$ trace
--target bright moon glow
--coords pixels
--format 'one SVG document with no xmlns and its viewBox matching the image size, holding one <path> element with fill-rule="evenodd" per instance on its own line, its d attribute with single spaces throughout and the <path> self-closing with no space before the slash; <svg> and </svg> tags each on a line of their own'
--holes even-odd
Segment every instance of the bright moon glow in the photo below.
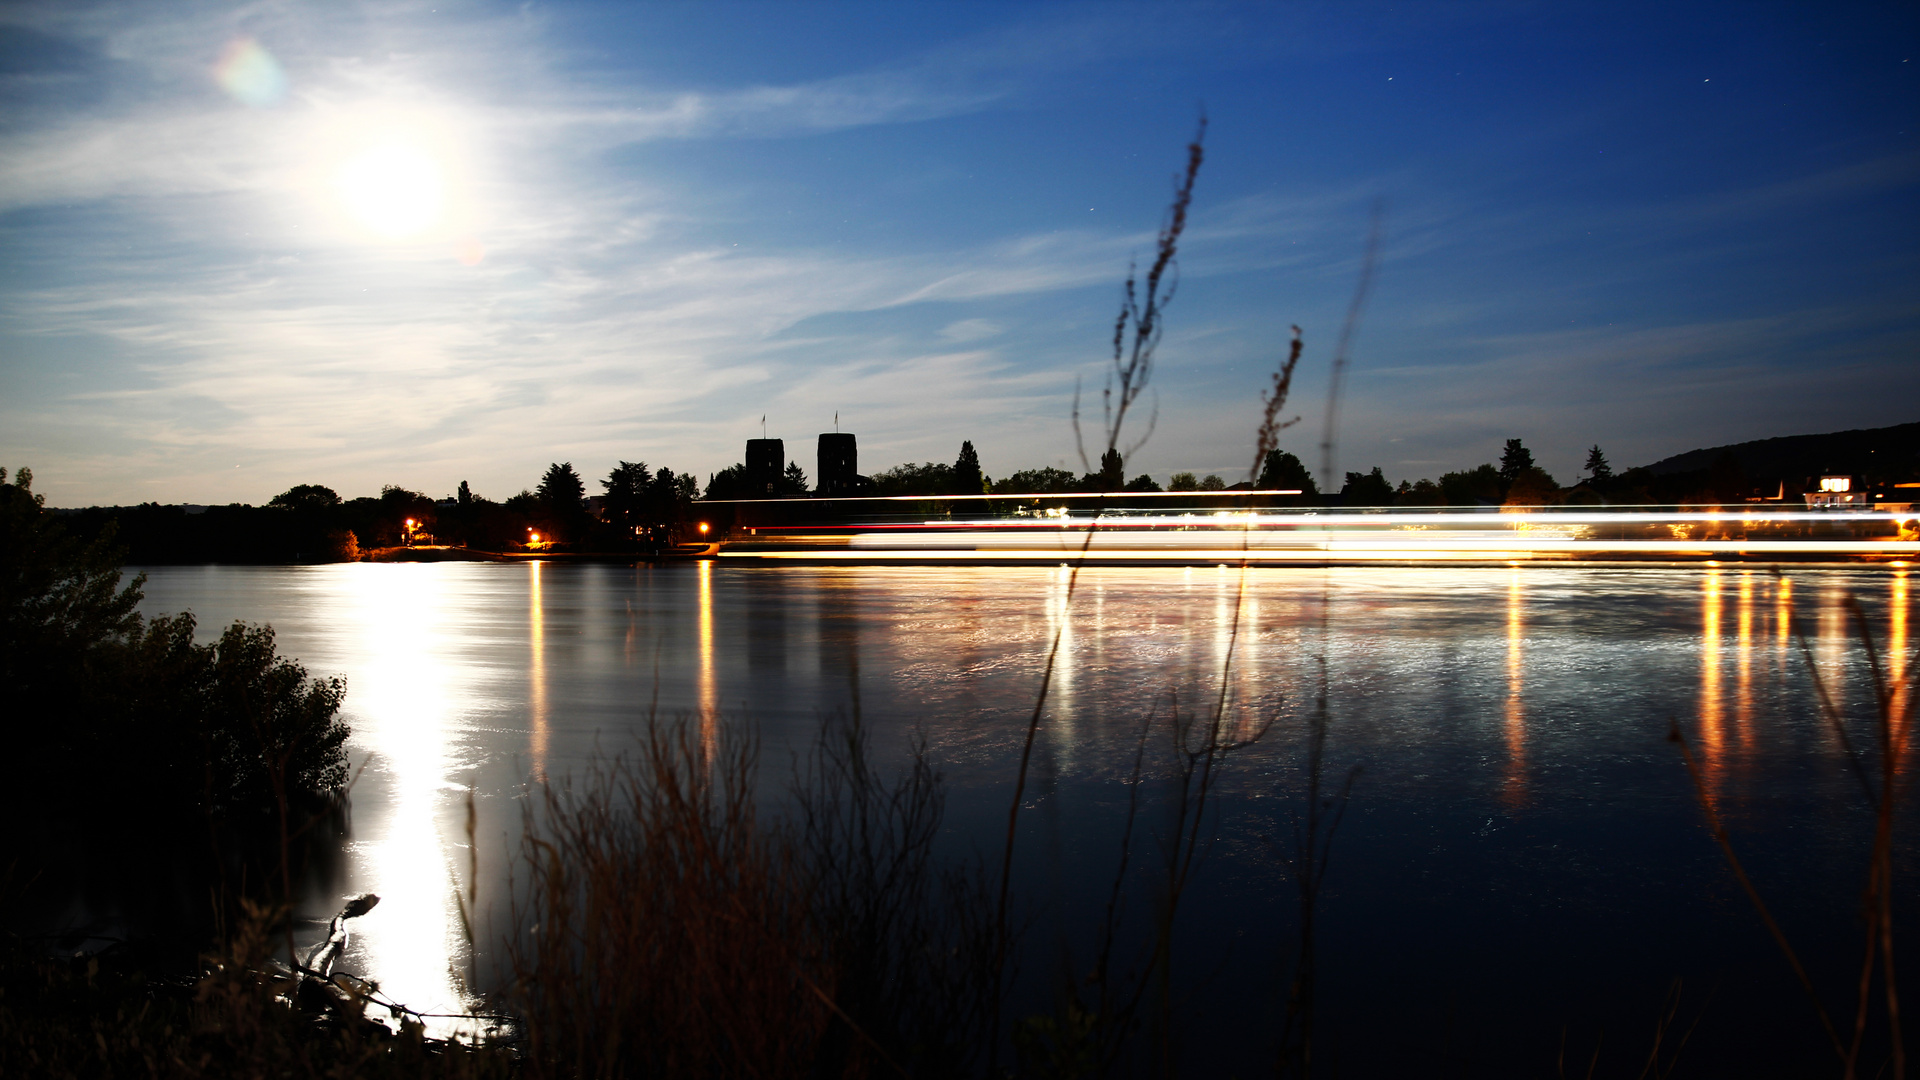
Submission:
<svg viewBox="0 0 1920 1080">
<path fill-rule="evenodd" d="M 445 210 L 445 172 L 434 158 L 421 150 L 396 142 L 388 142 L 362 150 L 342 166 L 337 177 L 338 192 L 348 211 L 364 226 L 381 238 L 399 240 L 417 236 L 437 226 Z"/>
</svg>

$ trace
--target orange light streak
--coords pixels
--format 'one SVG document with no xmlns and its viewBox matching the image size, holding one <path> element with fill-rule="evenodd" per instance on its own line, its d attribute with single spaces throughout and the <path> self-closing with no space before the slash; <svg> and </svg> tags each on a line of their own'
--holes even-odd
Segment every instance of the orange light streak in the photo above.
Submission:
<svg viewBox="0 0 1920 1080">
<path fill-rule="evenodd" d="M 1526 793 L 1526 720 L 1523 696 L 1525 665 L 1524 595 L 1520 571 L 1516 570 L 1511 573 L 1508 595 L 1507 618 L 1507 663 L 1508 693 L 1505 705 L 1505 734 L 1509 758 L 1503 802 L 1516 807 L 1524 804 Z"/>
<path fill-rule="evenodd" d="M 1737 625 L 1737 645 L 1738 685 L 1736 711 L 1736 722 L 1742 747 L 1751 750 L 1757 736 L 1753 728 L 1754 718 L 1753 669 L 1755 609 L 1755 584 L 1750 572 L 1742 572 L 1738 594 Z"/>
<path fill-rule="evenodd" d="M 1909 765 L 1908 755 L 1912 725 L 1912 688 L 1909 684 L 1909 606 L 1910 602 L 1908 570 L 1902 567 L 1895 570 L 1889 592 L 1889 622 L 1887 654 L 1887 674 L 1892 690 L 1890 708 L 1895 725 L 1892 731 L 1896 768 L 1903 773 Z"/>
<path fill-rule="evenodd" d="M 1702 767 L 1708 799 L 1716 801 L 1724 768 L 1725 740 L 1721 662 L 1722 581 L 1719 569 L 1710 569 L 1704 577 L 1702 584 L 1702 633 L 1700 647 L 1701 664 L 1699 710 L 1699 725 Z"/>
<path fill-rule="evenodd" d="M 717 756 L 718 716 L 717 686 L 712 585 L 713 561 L 702 559 L 697 564 L 698 600 L 698 684 L 700 739 L 704 759 L 710 768 Z"/>
</svg>

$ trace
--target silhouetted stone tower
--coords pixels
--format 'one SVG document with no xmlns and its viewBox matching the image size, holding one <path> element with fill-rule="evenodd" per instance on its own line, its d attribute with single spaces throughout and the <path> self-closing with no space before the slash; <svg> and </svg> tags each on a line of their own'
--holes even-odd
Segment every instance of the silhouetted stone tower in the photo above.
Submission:
<svg viewBox="0 0 1920 1080">
<path fill-rule="evenodd" d="M 748 439 L 746 444 L 745 467 L 752 494 L 754 498 L 774 497 L 778 491 L 785 464 L 783 440 L 779 439 Z"/>
<path fill-rule="evenodd" d="M 818 436 L 817 483 L 817 494 L 821 496 L 842 496 L 855 494 L 857 485 L 857 447 L 854 433 L 823 433 Z"/>
</svg>

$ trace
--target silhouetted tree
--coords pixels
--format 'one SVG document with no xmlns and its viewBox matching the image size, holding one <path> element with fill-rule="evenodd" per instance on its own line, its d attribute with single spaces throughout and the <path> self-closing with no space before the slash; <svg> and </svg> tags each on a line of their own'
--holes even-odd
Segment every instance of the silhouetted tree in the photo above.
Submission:
<svg viewBox="0 0 1920 1080">
<path fill-rule="evenodd" d="M 41 786 L 32 775 L 16 777 L 5 798 L 19 800 L 9 813 L 54 814 L 63 828 L 74 810 L 101 814 L 123 831 L 132 819 L 170 808 L 267 810 L 276 805 L 271 778 L 291 797 L 323 796 L 345 782 L 344 728 L 335 718 L 345 686 L 340 680 L 309 681 L 301 668 L 275 655 L 271 628 L 235 623 L 214 646 L 196 644 L 191 614 L 143 621 L 137 613 L 144 576 L 121 586 L 121 556 L 109 531 L 85 544 L 72 540 L 31 489 L 32 472 L 21 468 L 13 484 L 0 469 L 0 672 L 10 707 L 27 717 L 57 717 L 59 722 L 12 725 L 13 752 L 35 760 L 85 763 L 87 783 L 75 786 L 70 769 L 50 772 Z M 48 804 L 69 794 L 81 801 L 53 810 Z M 21 831 L 38 831 L 29 817 Z"/>
<path fill-rule="evenodd" d="M 1274 448 L 1266 454 L 1260 474 L 1254 485 L 1257 489 L 1276 490 L 1299 490 L 1309 496 L 1318 496 L 1318 490 L 1313 478 L 1304 465 L 1294 454 Z"/>
<path fill-rule="evenodd" d="M 1171 477 L 1167 486 L 1167 490 L 1176 492 L 1187 491 L 1194 491 L 1198 489 L 1198 478 L 1193 472 L 1175 472 Z"/>
<path fill-rule="evenodd" d="M 462 509 L 470 507 L 472 503 L 472 494 L 467 481 L 464 480 L 460 482 L 457 495 L 457 503 Z"/>
<path fill-rule="evenodd" d="M 1448 506 L 1448 500 L 1440 486 L 1430 479 L 1423 478 L 1413 484 L 1403 480 L 1396 491 L 1394 501 L 1397 506 Z"/>
<path fill-rule="evenodd" d="M 32 471 L 22 466 L 11 484 L 0 468 L 0 685 L 4 685 L 15 718 L 62 716 L 58 700 L 81 675 L 89 653 L 136 629 L 144 574 L 121 589 L 121 559 L 109 529 L 88 544 L 69 537 L 59 520 L 44 510 L 44 496 L 31 491 Z M 49 725 L 18 722 L 9 725 L 18 736 L 29 737 Z"/>
<path fill-rule="evenodd" d="M 1391 484 L 1385 479 L 1382 468 L 1375 466 L 1370 473 L 1347 472 L 1341 494 L 1343 504 L 1349 506 L 1384 506 L 1392 504 L 1395 493 Z"/>
<path fill-rule="evenodd" d="M 538 496 L 548 512 L 558 519 L 574 519 L 584 514 L 585 486 L 570 462 L 562 463 L 552 463 L 544 475 L 537 490 Z"/>
<path fill-rule="evenodd" d="M 645 462 L 629 462 L 622 460 L 601 483 L 604 491 L 604 504 L 606 520 L 611 524 L 628 531 L 640 524 L 636 519 L 647 499 L 648 491 L 654 477 Z"/>
<path fill-rule="evenodd" d="M 1503 483 L 1511 485 L 1526 469 L 1535 466 L 1532 455 L 1519 438 L 1511 438 L 1506 441 L 1499 469 L 1499 474 Z"/>
<path fill-rule="evenodd" d="M 1485 463 L 1473 469 L 1443 474 L 1437 482 L 1447 504 L 1455 506 L 1498 505 L 1505 499 L 1506 484 L 1500 472 L 1490 463 Z"/>
<path fill-rule="evenodd" d="M 1124 490 L 1128 492 L 1158 492 L 1162 490 L 1160 486 L 1153 479 L 1150 474 L 1141 474 L 1125 485 Z"/>
<path fill-rule="evenodd" d="M 919 495 L 934 496 L 948 494 L 953 491 L 952 467 L 943 463 L 905 463 L 876 474 L 872 478 L 874 495 Z"/>
<path fill-rule="evenodd" d="M 704 497 L 709 500 L 726 500 L 764 497 L 764 492 L 755 492 L 753 484 L 744 463 L 736 463 L 715 473 L 710 473 Z"/>
<path fill-rule="evenodd" d="M 328 510 L 341 505 L 341 499 L 332 489 L 320 485 L 302 484 L 293 487 L 270 500 L 268 506 L 297 510 Z"/>
<path fill-rule="evenodd" d="M 971 441 L 967 440 L 962 443 L 958 457 L 952 468 L 952 490 L 954 494 L 976 495 L 984 492 L 984 479 L 978 456 Z"/>
<path fill-rule="evenodd" d="M 1538 466 L 1527 466 L 1508 486 L 1504 505 L 1513 506 L 1538 506 L 1558 504 L 1562 499 L 1559 487 L 1553 478 Z"/>
<path fill-rule="evenodd" d="M 412 518 L 428 531 L 433 528 L 435 519 L 434 501 L 425 494 L 396 485 L 383 485 L 378 500 L 356 499 L 345 505 L 348 519 L 352 524 L 361 548 L 393 547 L 401 542 L 406 518 Z"/>
<path fill-rule="evenodd" d="M 788 463 L 777 486 L 777 494 L 784 496 L 806 496 L 809 491 L 809 481 L 804 471 L 797 461 Z"/>
<path fill-rule="evenodd" d="M 1219 475 L 1210 473 L 1199 481 L 1197 491 L 1221 491 L 1226 489 L 1226 483 Z"/>
<path fill-rule="evenodd" d="M 1053 467 L 1044 467 L 1036 470 L 1021 470 L 995 483 L 992 490 L 996 494 L 1053 494 L 1074 492 L 1078 478 L 1066 470 Z"/>
<path fill-rule="evenodd" d="M 1090 491 L 1118 491 L 1124 488 L 1125 482 L 1123 457 L 1119 449 L 1109 449 L 1102 453 L 1099 472 L 1088 476 L 1086 486 Z"/>
<path fill-rule="evenodd" d="M 1589 450 L 1584 467 L 1591 480 L 1597 483 L 1602 483 L 1613 478 L 1613 472 L 1601 448 L 1596 444 Z"/>
</svg>

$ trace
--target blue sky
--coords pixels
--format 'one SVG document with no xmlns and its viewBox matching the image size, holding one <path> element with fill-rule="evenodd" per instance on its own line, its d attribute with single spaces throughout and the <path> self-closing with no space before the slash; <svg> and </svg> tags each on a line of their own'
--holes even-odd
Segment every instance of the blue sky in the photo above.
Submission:
<svg viewBox="0 0 1920 1080">
<path fill-rule="evenodd" d="M 812 472 L 813 435 L 839 425 L 860 435 L 862 470 L 952 457 L 971 438 L 989 474 L 1079 462 L 1068 417 L 1076 379 L 1097 390 L 1127 260 L 1147 256 L 1201 107 L 1208 146 L 1152 390 L 1159 423 L 1128 472 L 1246 474 L 1262 388 L 1295 323 L 1307 339 L 1286 446 L 1317 467 L 1328 366 L 1377 200 L 1386 206 L 1382 257 L 1339 418 L 1337 467 L 1412 479 L 1489 461 L 1515 435 L 1564 483 L 1597 441 L 1619 467 L 1709 444 L 1920 420 L 1920 17 L 1912 5 L 1284 4 L 471 4 L 425 3 L 9 5 L 0 22 L 0 463 L 31 466 L 52 504 L 262 501 L 298 482 L 367 495 L 388 482 L 443 495 L 462 482 L 502 499 L 564 459 L 595 480 L 623 458 L 705 475 L 737 460 L 762 423 Z"/>
</svg>

